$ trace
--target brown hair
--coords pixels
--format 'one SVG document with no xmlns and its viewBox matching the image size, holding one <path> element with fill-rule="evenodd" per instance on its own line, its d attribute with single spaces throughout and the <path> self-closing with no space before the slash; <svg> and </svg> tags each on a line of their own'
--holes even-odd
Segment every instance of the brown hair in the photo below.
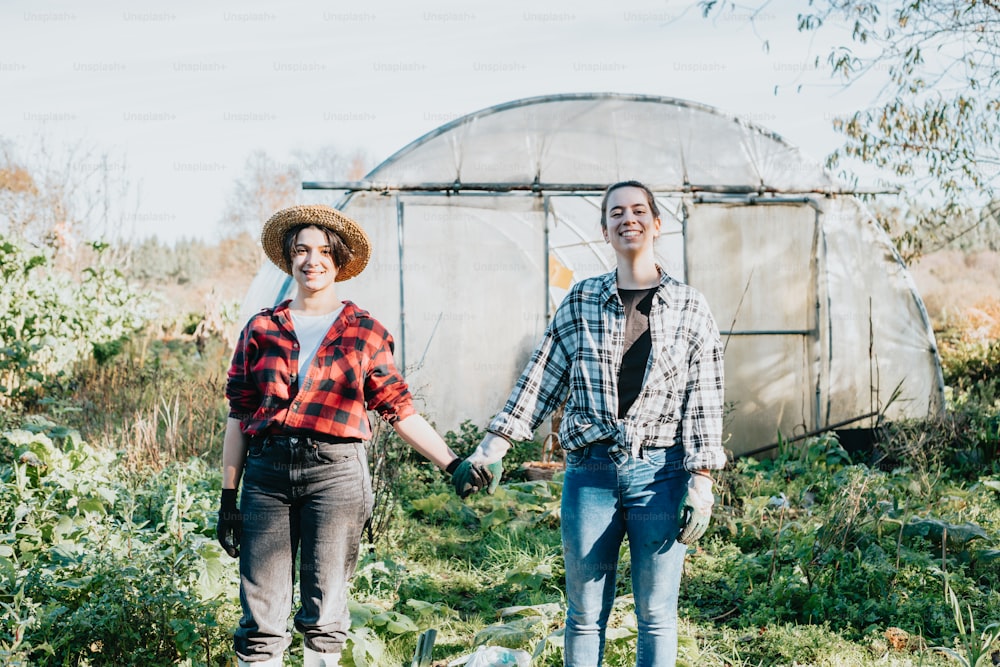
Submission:
<svg viewBox="0 0 1000 667">
<path fill-rule="evenodd" d="M 607 229 L 607 204 L 611 193 L 615 190 L 626 187 L 634 187 L 640 189 L 645 193 L 650 210 L 655 219 L 660 217 L 660 211 L 656 203 L 655 198 L 651 190 L 641 182 L 633 180 L 628 180 L 615 183 L 609 186 L 605 191 L 601 205 L 601 217 L 600 222 L 603 229 Z"/>
<path fill-rule="evenodd" d="M 290 228 L 285 234 L 283 240 L 283 257 L 290 274 L 291 270 L 291 258 L 297 236 L 302 230 L 311 227 L 320 230 L 326 237 L 333 260 L 339 270 L 347 264 L 353 257 L 352 252 L 337 233 L 326 227 L 314 224 L 301 224 Z"/>
</svg>

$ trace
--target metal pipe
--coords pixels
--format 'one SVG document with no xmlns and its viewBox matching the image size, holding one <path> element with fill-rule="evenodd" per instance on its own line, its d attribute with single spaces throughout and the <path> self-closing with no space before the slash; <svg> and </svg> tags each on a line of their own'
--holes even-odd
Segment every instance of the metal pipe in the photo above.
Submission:
<svg viewBox="0 0 1000 667">
<path fill-rule="evenodd" d="M 405 313 L 404 278 L 403 273 L 405 265 L 404 260 L 404 202 L 397 196 L 396 201 L 397 223 L 397 232 L 399 267 L 399 275 L 400 333 L 400 346 L 399 344 L 401 368 L 404 374 L 406 373 L 406 351 L 407 345 L 405 321 Z"/>
<path fill-rule="evenodd" d="M 871 417 L 878 416 L 879 412 L 875 411 L 820 428 L 792 438 L 783 441 L 784 444 L 792 443 L 842 427 Z M 782 444 L 782 440 L 756 449 L 741 453 L 736 457 L 741 457 L 752 456 L 778 447 Z"/>
<path fill-rule="evenodd" d="M 720 335 L 729 336 L 742 336 L 765 335 L 818 335 L 817 329 L 802 329 L 800 330 L 748 330 L 720 331 Z"/>
<path fill-rule="evenodd" d="M 601 193 L 606 190 L 608 183 L 563 183 L 523 182 L 460 182 L 387 183 L 372 181 L 305 181 L 301 184 L 304 190 L 335 190 L 380 192 L 387 194 L 393 192 L 437 192 L 445 194 L 459 194 L 465 192 L 526 192 L 537 194 L 544 192 L 588 192 Z M 679 184 L 665 185 L 649 184 L 652 192 L 689 194 L 708 193 L 724 195 L 752 195 L 755 203 L 767 203 L 773 200 L 773 196 L 816 195 L 898 194 L 898 190 L 864 189 L 850 189 L 839 187 L 826 187 L 797 190 L 785 190 L 764 186 L 740 185 L 717 185 Z M 802 203 L 803 199 L 791 199 L 784 201 L 779 199 L 774 203 Z"/>
<path fill-rule="evenodd" d="M 549 195 L 543 196 L 543 250 L 544 254 L 545 268 L 543 272 L 544 278 L 544 310 L 546 326 L 551 322 L 550 286 L 551 258 L 549 218 L 551 213 Z"/>
</svg>

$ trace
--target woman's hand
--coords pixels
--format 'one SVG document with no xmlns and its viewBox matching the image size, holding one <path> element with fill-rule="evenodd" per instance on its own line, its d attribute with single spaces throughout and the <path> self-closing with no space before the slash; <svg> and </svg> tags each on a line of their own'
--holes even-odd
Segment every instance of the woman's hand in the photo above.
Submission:
<svg viewBox="0 0 1000 667">
<path fill-rule="evenodd" d="M 701 538 L 705 533 L 710 522 L 715 499 L 712 492 L 713 482 L 708 473 L 694 472 L 688 481 L 687 490 L 681 502 L 679 522 L 681 529 L 676 541 L 686 544 L 691 544 Z"/>
<path fill-rule="evenodd" d="M 237 489 L 222 489 L 216 532 L 219 543 L 229 556 L 235 558 L 239 556 L 239 547 L 242 534 L 243 518 L 236 501 Z"/>
<path fill-rule="evenodd" d="M 499 482 L 499 474 L 495 476 L 489 468 L 476 464 L 471 463 L 469 459 L 465 459 L 456 468 L 452 474 L 451 480 L 458 496 L 463 499 L 485 488 L 491 488 L 495 490 L 495 483 Z M 502 474 L 502 465 L 500 471 Z"/>
<path fill-rule="evenodd" d="M 499 486 L 503 472 L 502 458 L 509 450 L 512 444 L 505 438 L 495 433 L 488 432 L 474 452 L 466 459 L 473 465 L 485 469 L 491 478 L 487 490 L 489 494 L 493 494 Z"/>
</svg>

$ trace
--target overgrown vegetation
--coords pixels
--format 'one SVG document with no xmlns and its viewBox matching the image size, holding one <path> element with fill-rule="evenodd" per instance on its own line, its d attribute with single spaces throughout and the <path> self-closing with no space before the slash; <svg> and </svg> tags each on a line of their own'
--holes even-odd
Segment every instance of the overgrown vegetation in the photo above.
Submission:
<svg viewBox="0 0 1000 667">
<path fill-rule="evenodd" d="M 210 528 L 214 523 L 214 499 L 219 485 L 206 462 L 196 458 L 167 465 L 163 470 L 132 473 L 120 465 L 120 454 L 86 444 L 77 433 L 40 418 L 32 418 L 21 427 L 2 434 L 3 456 L 0 551 L 3 633 L 0 637 L 0 657 L 5 665 L 112 665 L 175 664 L 184 657 L 198 664 L 219 664 L 228 628 L 236 621 L 235 610 L 224 600 L 236 579 L 232 568 L 224 566 Z"/>
<path fill-rule="evenodd" d="M 50 254 L 44 249 L 35 249 L 22 241 L 0 235 L 0 319 L 3 323 L 0 333 L 0 407 L 20 409 L 44 398 L 53 385 L 68 380 L 74 360 L 86 357 L 101 363 L 116 355 L 128 338 L 150 321 L 155 311 L 150 297 L 134 290 L 117 270 L 100 265 L 101 244 L 93 244 L 96 262 L 76 276 L 53 269 Z"/>
<path fill-rule="evenodd" d="M 878 168 L 886 185 L 901 188 L 905 220 L 881 217 L 903 254 L 910 259 L 973 235 L 997 248 L 1000 176 L 997 169 L 1000 128 L 1000 6 L 992 0 L 917 0 L 904 2 L 809 0 L 793 14 L 797 30 L 814 35 L 817 46 L 830 37 L 830 45 L 804 57 L 819 71 L 826 70 L 834 83 L 844 86 L 872 83 L 876 92 L 866 107 L 831 121 L 845 142 L 827 158 L 829 167 L 864 165 Z M 718 18 L 733 13 L 749 21 L 766 52 L 775 31 L 766 25 L 775 18 L 774 4 L 767 0 L 742 3 L 696 0 L 704 15 Z M 808 85 L 798 80 L 794 95 Z"/>
<path fill-rule="evenodd" d="M 93 271 L 94 278 L 119 287 L 122 298 L 104 299 L 94 311 L 24 287 L 19 312 L 46 313 L 8 331 L 3 344 L 7 372 L 24 373 L 5 395 L 0 430 L 0 663 L 14 665 L 232 665 L 229 635 L 238 619 L 236 562 L 223 555 L 213 536 L 220 481 L 218 467 L 225 416 L 223 385 L 229 347 L 219 335 L 164 337 L 160 322 L 134 323 L 140 295 L 115 275 Z M 715 666 L 816 665 L 985 665 L 1000 657 L 1000 461 L 998 457 L 998 354 L 995 338 L 954 330 L 940 334 L 950 401 L 944 418 L 931 422 L 887 424 L 874 451 L 849 454 L 832 433 L 779 448 L 772 459 L 739 459 L 720 478 L 718 512 L 707 536 L 689 551 L 681 599 L 681 664 Z M 444 476 L 384 429 L 371 448 L 379 505 L 354 584 L 348 661 L 356 665 L 409 665 L 421 632 L 436 631 L 433 655 L 438 667 L 485 644 L 526 650 L 540 666 L 561 665 L 564 569 L 559 538 L 560 477 L 528 481 L 517 464 L 538 458 L 541 445 L 525 443 L 508 456 L 505 482 L 496 493 L 459 501 Z M 633 665 L 636 628 L 627 547 L 622 552 L 606 665 Z M 72 346 L 59 367 L 47 367 L 42 322 L 61 322 L 80 312 Z M 74 284 L 40 261 L 20 264 L 26 287 L 42 272 L 51 284 Z M 483 434 L 469 422 L 446 437 L 456 451 L 469 452 Z M 295 643 L 288 664 L 301 664 L 301 643 Z M 121 345 L 105 346 L 109 330 Z M 46 310 L 30 301 L 45 298 Z"/>
</svg>

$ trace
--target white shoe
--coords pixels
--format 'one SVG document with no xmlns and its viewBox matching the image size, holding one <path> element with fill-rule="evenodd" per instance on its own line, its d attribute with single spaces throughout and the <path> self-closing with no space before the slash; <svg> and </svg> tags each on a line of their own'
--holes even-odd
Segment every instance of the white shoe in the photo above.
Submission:
<svg viewBox="0 0 1000 667">
<path fill-rule="evenodd" d="M 303 662 L 303 667 L 338 667 L 340 664 L 340 659 L 341 653 L 320 653 L 308 647 L 304 647 Z"/>
</svg>

